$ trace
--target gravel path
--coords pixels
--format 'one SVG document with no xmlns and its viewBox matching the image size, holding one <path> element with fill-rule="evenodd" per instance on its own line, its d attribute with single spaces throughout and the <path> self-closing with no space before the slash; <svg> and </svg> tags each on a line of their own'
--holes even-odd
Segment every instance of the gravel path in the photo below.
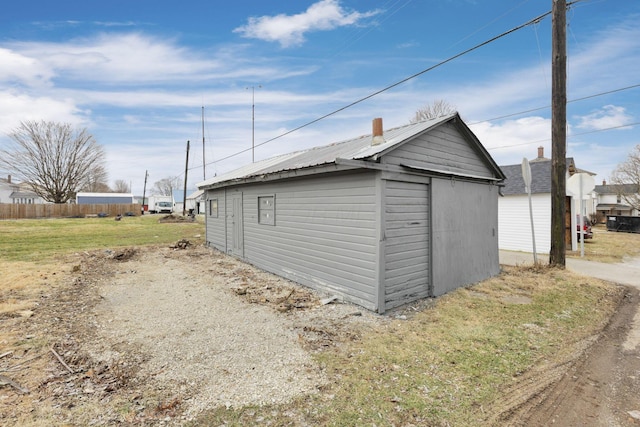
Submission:
<svg viewBox="0 0 640 427">
<path fill-rule="evenodd" d="M 172 251 L 168 249 L 138 253 L 131 259 L 116 265 L 116 273 L 112 280 L 105 280 L 97 289 L 103 301 L 96 307 L 95 320 L 97 339 L 85 347 L 94 359 L 109 364 L 133 364 L 141 360 L 135 378 L 148 389 L 160 394 L 180 396 L 183 419 L 190 419 L 206 408 L 218 406 L 237 407 L 250 404 L 281 403 L 301 394 L 313 392 L 327 381 L 321 369 L 315 364 L 309 352 L 308 343 L 333 337 L 338 341 L 356 333 L 359 328 L 384 322 L 384 318 L 347 304 L 320 305 L 321 295 L 209 249 L 198 248 L 185 251 Z M 304 295 L 302 309 L 279 309 L 283 300 L 294 294 L 299 298 Z"/>
</svg>

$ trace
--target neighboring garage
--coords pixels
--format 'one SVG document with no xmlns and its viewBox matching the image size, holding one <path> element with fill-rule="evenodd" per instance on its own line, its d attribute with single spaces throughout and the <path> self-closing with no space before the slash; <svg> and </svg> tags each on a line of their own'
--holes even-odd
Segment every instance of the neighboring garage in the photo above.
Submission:
<svg viewBox="0 0 640 427">
<path fill-rule="evenodd" d="M 375 119 L 371 135 L 264 160 L 197 184 L 205 192 L 207 244 L 264 269 L 310 287 L 330 293 L 374 311 L 381 312 L 424 297 L 440 295 L 461 286 L 477 282 L 498 273 L 498 188 L 505 177 L 490 155 L 456 113 L 448 116 L 412 124 L 382 132 L 382 119 Z"/>
<path fill-rule="evenodd" d="M 131 204 L 135 203 L 133 194 L 127 193 L 100 193 L 84 192 L 80 192 L 76 194 L 76 204 Z"/>
</svg>

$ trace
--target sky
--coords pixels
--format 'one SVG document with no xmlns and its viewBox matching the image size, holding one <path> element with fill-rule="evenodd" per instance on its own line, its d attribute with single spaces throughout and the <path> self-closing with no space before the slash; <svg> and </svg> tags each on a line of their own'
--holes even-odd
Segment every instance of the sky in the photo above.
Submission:
<svg viewBox="0 0 640 427">
<path fill-rule="evenodd" d="M 416 111 L 441 99 L 456 109 L 499 165 L 517 164 L 535 157 L 540 145 L 551 158 L 551 18 L 549 14 L 511 33 L 503 34 L 551 11 L 552 0 L 294 0 L 177 1 L 147 0 L 75 1 L 26 0 L 5 4 L 0 15 L 0 147 L 10 142 L 8 135 L 24 120 L 44 120 L 68 123 L 88 130 L 105 149 L 110 186 L 118 179 L 130 183 L 134 194 L 141 195 L 148 170 L 147 195 L 154 182 L 170 177 L 185 178 L 187 140 L 190 144 L 187 178 L 189 192 L 202 180 L 272 156 L 370 134 L 372 118 L 382 117 L 386 129 L 408 124 Z M 640 141 L 640 2 L 636 0 L 581 0 L 570 5 L 567 14 L 567 157 L 573 157 L 577 167 L 597 174 L 596 184 L 606 179 Z"/>
</svg>

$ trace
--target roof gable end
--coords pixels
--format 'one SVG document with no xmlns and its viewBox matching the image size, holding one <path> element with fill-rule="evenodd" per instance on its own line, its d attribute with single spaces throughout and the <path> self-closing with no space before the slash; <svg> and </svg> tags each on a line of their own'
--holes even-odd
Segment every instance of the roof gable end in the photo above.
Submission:
<svg viewBox="0 0 640 427">
<path fill-rule="evenodd" d="M 198 183 L 197 188 L 204 189 L 229 185 L 273 174 L 335 164 L 342 160 L 376 161 L 404 145 L 446 123 L 452 123 L 460 132 L 477 154 L 492 172 L 492 180 L 501 180 L 506 177 L 477 138 L 463 122 L 457 113 L 386 130 L 383 134 L 384 142 L 378 145 L 372 145 L 372 135 L 365 135 L 339 142 L 282 155 L 250 164 L 214 178 Z"/>
</svg>

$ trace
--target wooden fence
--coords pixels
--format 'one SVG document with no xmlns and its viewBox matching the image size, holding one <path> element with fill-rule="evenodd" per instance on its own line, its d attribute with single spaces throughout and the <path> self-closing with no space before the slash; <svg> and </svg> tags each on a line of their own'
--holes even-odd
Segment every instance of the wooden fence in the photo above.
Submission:
<svg viewBox="0 0 640 427">
<path fill-rule="evenodd" d="M 72 217 L 81 217 L 104 216 L 105 214 L 110 217 L 118 215 L 133 215 L 138 216 L 142 213 L 140 204 L 39 204 L 0 204 L 0 220 L 15 219 L 59 218 Z"/>
</svg>

